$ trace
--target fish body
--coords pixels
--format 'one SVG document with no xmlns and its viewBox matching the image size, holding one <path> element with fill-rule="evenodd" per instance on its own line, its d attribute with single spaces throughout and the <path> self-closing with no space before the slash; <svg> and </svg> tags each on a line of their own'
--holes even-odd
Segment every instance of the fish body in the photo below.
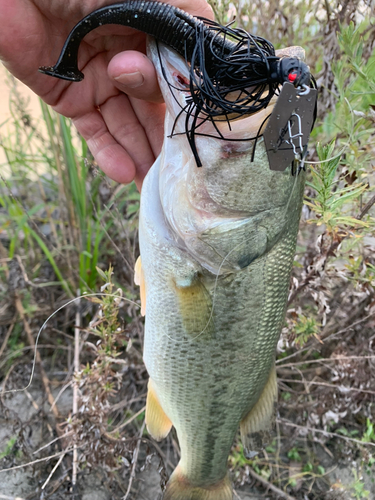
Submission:
<svg viewBox="0 0 375 500">
<path fill-rule="evenodd" d="M 245 449 L 250 451 L 259 445 L 272 417 L 277 390 L 274 362 L 275 349 L 284 317 L 290 275 L 294 254 L 304 187 L 304 171 L 293 177 L 290 166 L 282 172 L 285 163 L 270 167 L 261 133 L 274 105 L 279 86 L 287 83 L 294 90 L 286 100 L 300 112 L 279 127 L 278 121 L 284 113 L 275 113 L 276 126 L 270 127 L 272 148 L 281 141 L 297 154 L 295 138 L 302 154 L 308 135 L 300 126 L 312 123 L 313 97 L 306 97 L 311 106 L 302 103 L 314 81 L 303 60 L 303 49 L 294 47 L 275 54 L 274 47 L 265 39 L 206 20 L 195 18 L 175 7 L 159 2 L 132 0 L 99 8 L 81 20 L 69 34 L 56 65 L 40 67 L 42 73 L 72 81 L 80 81 L 84 76 L 78 67 L 78 49 L 83 38 L 95 28 L 109 23 L 129 26 L 154 36 L 176 50 L 180 55 L 161 44 L 150 43 L 150 56 L 155 64 L 166 105 L 165 138 L 162 152 L 145 179 L 142 191 L 139 235 L 141 254 L 136 266 L 136 280 L 141 286 L 142 313 L 146 312 L 144 358 L 150 378 L 146 410 L 146 423 L 151 436 L 161 440 L 175 425 L 181 449 L 181 459 L 166 488 L 163 500 L 230 500 L 233 492 L 227 474 L 227 458 L 239 424 Z"/>
<path fill-rule="evenodd" d="M 240 140 L 256 134 L 260 125 L 272 110 L 272 106 L 252 116 L 231 121 L 231 131 L 226 122 L 217 122 L 216 128 L 226 129 L 226 141 L 216 137 L 196 136 L 196 144 L 203 167 L 197 167 L 184 132 L 184 116 L 174 124 L 175 118 L 189 97 L 189 88 L 172 92 L 166 81 L 177 87 L 188 78 L 189 71 L 184 60 L 165 46 L 152 44 L 150 54 L 156 67 L 167 108 L 163 150 L 145 179 L 142 190 L 139 234 L 142 270 L 138 265 L 138 280 L 142 282 L 145 323 L 144 359 L 150 379 L 146 421 L 150 433 L 157 439 L 164 437 L 173 425 L 176 430 L 181 450 L 181 459 L 168 484 L 163 499 L 168 500 L 229 500 L 233 496 L 227 473 L 228 456 L 239 425 L 244 446 L 248 450 L 255 447 L 269 426 L 276 398 L 275 350 L 284 319 L 290 276 L 294 255 L 304 188 L 304 172 L 293 176 L 289 167 L 283 172 L 270 170 L 263 140 L 259 138 L 252 163 L 254 141 Z M 198 129 L 202 134 L 215 133 L 212 123 L 206 122 Z M 174 136 L 169 136 L 174 126 Z"/>
</svg>

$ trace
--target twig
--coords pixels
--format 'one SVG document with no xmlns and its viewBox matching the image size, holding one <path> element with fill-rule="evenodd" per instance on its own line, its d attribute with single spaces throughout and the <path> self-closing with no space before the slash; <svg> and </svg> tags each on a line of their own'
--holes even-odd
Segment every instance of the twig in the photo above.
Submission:
<svg viewBox="0 0 375 500">
<path fill-rule="evenodd" d="M 26 396 L 30 401 L 33 407 L 38 411 L 40 410 L 40 408 L 34 399 L 31 395 L 26 389 L 25 392 L 24 390 Z"/>
<path fill-rule="evenodd" d="M 37 463 L 44 462 L 56 457 L 58 457 L 72 451 L 72 449 L 68 449 L 58 453 L 39 459 L 34 460 L 34 461 L 23 464 L 5 469 L 0 469 L 0 474 L 2 473 L 11 471 L 24 468 L 33 465 Z"/>
<path fill-rule="evenodd" d="M 80 364 L 79 360 L 80 346 L 80 329 L 81 325 L 80 304 L 80 290 L 77 290 L 77 296 L 78 298 L 76 304 L 77 309 L 76 310 L 75 325 L 74 336 L 75 340 L 74 347 L 74 370 L 73 395 L 73 403 L 72 407 L 73 415 L 76 415 L 78 412 L 78 389 L 77 376 L 79 372 Z M 74 442 L 73 449 L 72 479 L 73 490 L 75 488 L 77 480 L 78 459 L 77 444 Z"/>
<path fill-rule="evenodd" d="M 127 499 L 130 492 L 133 480 L 134 480 L 136 467 L 138 460 L 139 451 L 143 433 L 145 426 L 145 420 L 143 423 L 139 434 L 139 438 L 138 438 L 136 447 L 133 453 L 132 468 L 130 476 L 129 481 L 128 487 L 125 495 L 122 499 L 122 500 L 126 500 Z"/>
<path fill-rule="evenodd" d="M 316 273 L 315 269 L 312 269 L 307 275 L 304 280 L 292 293 L 289 298 L 287 303 L 287 307 L 289 307 L 294 301 L 304 288 L 309 285 L 310 281 L 315 277 Z"/>
<path fill-rule="evenodd" d="M 5 500 L 24 500 L 23 498 L 19 497 L 13 497 L 12 495 L 12 497 L 0 494 L 0 499 Z"/>
<path fill-rule="evenodd" d="M 326 343 L 328 340 L 332 340 L 335 337 L 341 335 L 347 331 L 360 324 L 366 321 L 375 315 L 373 314 L 375 313 L 370 313 L 370 314 L 352 323 L 348 326 L 345 328 L 334 333 L 330 333 L 326 336 L 322 335 L 321 337 Z"/>
<path fill-rule="evenodd" d="M 250 468 L 249 469 L 249 474 L 255 479 L 269 489 L 283 498 L 287 500 L 296 500 L 296 499 L 274 485 L 259 475 Z"/>
<path fill-rule="evenodd" d="M 117 432 L 125 427 L 129 424 L 143 412 L 146 408 L 146 406 L 145 406 L 142 408 L 129 419 L 125 422 L 114 429 L 108 434 L 111 434 Z"/>
<path fill-rule="evenodd" d="M 298 425 L 283 419 L 278 419 L 276 420 L 285 425 L 296 428 L 306 431 L 309 431 L 318 433 L 331 437 L 339 438 L 347 441 L 354 442 L 363 446 L 370 446 L 375 447 L 375 443 L 368 442 L 364 442 L 359 440 L 335 433 L 329 432 L 324 430 L 318 429 L 313 428 L 308 426 L 304 426 Z"/>
<path fill-rule="evenodd" d="M 17 317 L 17 315 L 15 315 L 10 325 L 6 334 L 2 345 L 0 349 L 0 359 L 6 347 L 7 343 L 15 325 Z"/>
<path fill-rule="evenodd" d="M 375 395 L 375 391 L 344 386 L 341 386 L 333 384 L 322 382 L 304 380 L 292 379 L 288 379 L 282 378 L 278 380 L 289 383 L 302 383 L 306 386 L 313 385 L 321 386 L 338 389 L 338 390 L 348 392 L 350 391 L 357 392 L 365 393 Z"/>
<path fill-rule="evenodd" d="M 56 405 L 61 396 L 65 391 L 67 389 L 73 384 L 73 381 L 69 381 L 68 383 L 63 386 L 57 395 L 55 399 L 54 405 Z"/>
<path fill-rule="evenodd" d="M 4 395 L 6 386 L 10 376 L 12 372 L 18 365 L 18 363 L 16 362 L 12 364 L 12 365 L 9 369 L 3 381 L 2 382 L 2 387 L 4 388 L 0 393 L 0 398 L 3 405 L 4 403 Z"/>
<path fill-rule="evenodd" d="M 44 449 L 48 447 L 57 441 L 61 439 L 65 438 L 70 435 L 73 434 L 73 431 L 70 431 L 66 433 L 65 434 L 54 439 L 48 443 L 44 445 L 37 450 L 33 452 L 33 454 L 37 454 L 38 453 Z"/>
<path fill-rule="evenodd" d="M 360 220 L 368 213 L 371 208 L 375 203 L 375 194 L 366 204 L 363 208 L 359 214 L 356 218 Z"/>
<path fill-rule="evenodd" d="M 327 362 L 327 361 L 334 362 L 338 362 L 342 360 L 355 360 L 374 359 L 375 361 L 375 355 L 367 355 L 365 356 L 340 356 L 328 358 L 324 358 L 308 360 L 301 361 L 297 362 L 283 364 L 279 367 L 281 368 L 292 367 L 297 366 L 303 364 L 307 364 L 320 363 L 324 361 Z M 284 360 L 278 360 L 281 362 Z"/>
<path fill-rule="evenodd" d="M 125 400 L 121 401 L 118 403 L 114 404 L 111 408 L 111 412 L 112 412 L 123 409 L 126 405 L 128 407 L 133 403 L 139 401 L 144 400 L 147 395 L 147 393 L 143 393 L 137 397 L 130 399 L 129 401 Z"/>
<path fill-rule="evenodd" d="M 42 364 L 42 360 L 40 354 L 38 350 L 36 350 L 36 360 L 39 366 L 45 391 L 47 395 L 48 401 L 51 405 L 51 409 L 56 419 L 60 416 L 57 408 L 54 404 L 54 398 L 50 389 L 49 380 L 44 369 Z M 29 343 L 34 350 L 35 348 L 35 342 L 31 330 L 30 326 L 26 318 L 23 306 L 19 296 L 16 295 L 15 302 L 16 308 L 23 322 L 25 331 L 27 335 Z"/>
<path fill-rule="evenodd" d="M 154 439 L 150 439 L 145 442 L 152 444 L 151 445 L 153 446 L 163 459 L 163 460 L 172 470 L 175 468 L 175 464 L 172 463 L 162 450 Z"/>
<path fill-rule="evenodd" d="M 306 348 L 299 350 L 289 355 L 284 358 L 279 359 L 274 363 L 278 364 L 282 363 L 282 362 L 294 357 L 295 357 L 303 353 L 308 351 L 309 349 L 309 347 L 306 347 Z M 285 366 L 287 365 L 282 365 Z"/>
<path fill-rule="evenodd" d="M 62 454 L 53 468 L 47 479 L 44 483 L 41 488 L 41 490 L 44 490 L 47 485 L 52 477 L 54 473 L 61 463 L 65 455 L 66 454 Z"/>
</svg>

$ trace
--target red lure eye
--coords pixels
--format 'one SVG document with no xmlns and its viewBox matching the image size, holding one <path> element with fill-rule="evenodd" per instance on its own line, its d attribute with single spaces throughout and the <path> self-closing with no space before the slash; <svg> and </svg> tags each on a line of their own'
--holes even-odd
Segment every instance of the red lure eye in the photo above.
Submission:
<svg viewBox="0 0 375 500">
<path fill-rule="evenodd" d="M 288 76 L 288 80 L 292 83 L 296 80 L 297 76 L 297 73 L 290 73 Z"/>
</svg>

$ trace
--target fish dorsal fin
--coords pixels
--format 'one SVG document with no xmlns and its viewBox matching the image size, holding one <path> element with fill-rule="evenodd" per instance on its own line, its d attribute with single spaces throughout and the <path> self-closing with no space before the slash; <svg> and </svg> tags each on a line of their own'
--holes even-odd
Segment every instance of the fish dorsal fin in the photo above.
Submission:
<svg viewBox="0 0 375 500">
<path fill-rule="evenodd" d="M 146 287 L 144 275 L 142 267 L 141 258 L 141 256 L 139 256 L 136 262 L 135 266 L 134 279 L 134 283 L 140 287 L 141 310 L 142 317 L 143 316 L 145 316 L 146 308 Z"/>
<path fill-rule="evenodd" d="M 147 429 L 150 434 L 155 440 L 159 441 L 167 436 L 172 426 L 172 423 L 165 413 L 160 404 L 156 393 L 154 384 L 150 378 L 148 385 L 148 390 L 146 406 L 146 411 L 145 418 Z"/>
<path fill-rule="evenodd" d="M 249 455 L 251 455 L 263 448 L 265 439 L 266 441 L 269 437 L 269 432 L 273 422 L 277 397 L 277 389 L 276 370 L 274 365 L 270 372 L 268 380 L 256 404 L 241 422 L 240 424 L 241 438 L 245 451 Z"/>
</svg>

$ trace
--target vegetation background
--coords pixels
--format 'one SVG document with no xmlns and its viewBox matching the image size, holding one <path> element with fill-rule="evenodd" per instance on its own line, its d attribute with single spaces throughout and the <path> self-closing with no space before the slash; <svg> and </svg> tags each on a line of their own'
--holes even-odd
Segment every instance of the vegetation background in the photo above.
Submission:
<svg viewBox="0 0 375 500">
<path fill-rule="evenodd" d="M 84 141 L 78 137 L 70 122 L 41 103 L 43 123 L 36 121 L 11 77 L 11 118 L 0 124 L 0 145 L 7 159 L 0 171 L 0 374 L 1 392 L 25 387 L 33 373 L 33 384 L 21 393 L 0 394 L 0 498 L 89 498 L 154 498 L 159 487 L 149 491 L 142 471 L 157 467 L 162 487 L 178 459 L 178 444 L 173 433 L 162 445 L 152 441 L 143 427 L 147 376 L 142 361 L 143 323 L 139 313 L 138 290 L 133 281 L 133 269 L 138 252 L 137 227 L 139 196 L 134 185 L 117 186 L 98 170 Z M 308 181 L 285 325 L 278 348 L 279 406 L 275 437 L 263 454 L 246 460 L 239 441 L 234 444 L 230 464 L 238 498 L 336 499 L 375 498 L 375 291 L 375 5 L 372 0 L 320 1 L 222 1 L 213 5 L 217 19 L 269 39 L 278 48 L 290 45 L 302 45 L 319 88 L 318 118 L 309 146 Z M 32 369 L 35 340 L 40 331 L 35 373 Z M 88 298 L 71 301 L 82 293 Z"/>
</svg>

